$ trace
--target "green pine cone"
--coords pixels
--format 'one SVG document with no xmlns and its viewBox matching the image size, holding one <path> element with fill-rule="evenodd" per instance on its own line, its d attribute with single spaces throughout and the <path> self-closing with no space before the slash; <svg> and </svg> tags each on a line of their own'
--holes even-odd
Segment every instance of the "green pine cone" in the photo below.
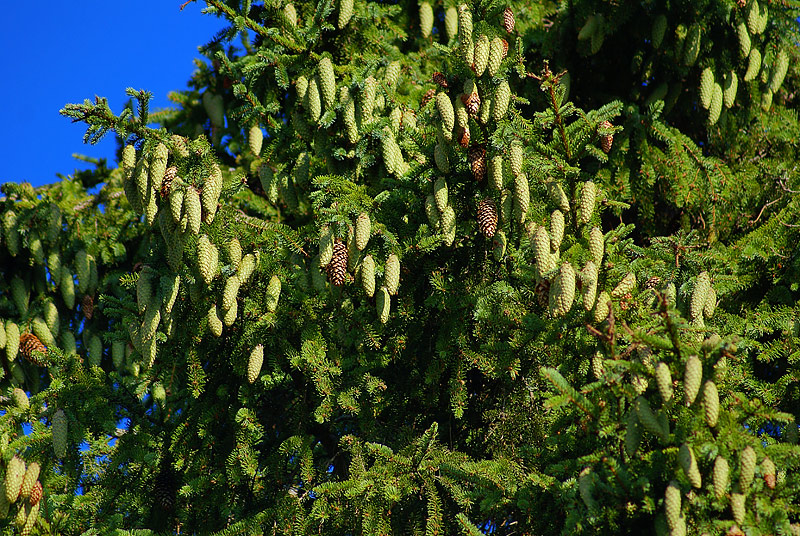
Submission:
<svg viewBox="0 0 800 536">
<path fill-rule="evenodd" d="M 684 401 L 686 406 L 690 406 L 695 400 L 699 392 L 702 381 L 702 364 L 700 360 L 695 354 L 687 358 L 684 376 Z"/>
<path fill-rule="evenodd" d="M 386 290 L 392 295 L 396 295 L 399 287 L 400 271 L 400 262 L 398 256 L 393 253 L 388 256 L 385 264 L 384 273 L 384 282 Z"/>
<path fill-rule="evenodd" d="M 447 154 L 445 149 L 441 143 L 437 143 L 437 144 L 434 148 L 434 160 L 437 167 L 442 173 L 446 174 L 450 172 L 450 168 L 448 159 Z"/>
<path fill-rule="evenodd" d="M 737 524 L 743 524 L 745 519 L 746 509 L 745 507 L 746 497 L 743 493 L 732 493 L 730 498 L 731 502 L 731 509 L 734 520 Z"/>
<path fill-rule="evenodd" d="M 514 215 L 515 219 L 519 224 L 524 223 L 530 204 L 530 189 L 528 178 L 525 173 L 520 173 L 515 175 L 514 186 Z"/>
<path fill-rule="evenodd" d="M 312 77 L 309 81 L 305 99 L 305 107 L 308 113 L 308 116 L 312 123 L 316 124 L 319 120 L 322 114 L 322 102 L 318 83 L 316 77 Z"/>
<path fill-rule="evenodd" d="M 774 93 L 778 91 L 782 84 L 788 70 L 789 62 L 788 56 L 784 50 L 780 50 L 776 56 L 771 77 L 769 84 L 769 89 Z"/>
<path fill-rule="evenodd" d="M 183 215 L 185 189 L 181 188 L 173 187 L 169 194 L 169 198 L 170 212 L 174 222 L 177 223 L 181 222 Z"/>
<path fill-rule="evenodd" d="M 430 37 L 432 31 L 434 19 L 433 9 L 428 1 L 424 1 L 419 4 L 420 29 L 422 37 L 426 38 Z"/>
<path fill-rule="evenodd" d="M 697 276 L 690 301 L 689 311 L 691 320 L 698 318 L 702 313 L 706 302 L 711 285 L 710 277 L 707 271 L 703 271 Z"/>
<path fill-rule="evenodd" d="M 247 368 L 247 379 L 250 384 L 254 383 L 260 374 L 264 358 L 264 349 L 262 344 L 259 344 L 254 347 L 249 356 Z"/>
<path fill-rule="evenodd" d="M 664 403 L 668 402 L 672 398 L 673 392 L 672 379 L 668 365 L 660 361 L 655 368 L 655 373 L 658 389 Z"/>
<path fill-rule="evenodd" d="M 151 186 L 154 190 L 159 191 L 166 171 L 169 155 L 169 151 L 167 147 L 164 143 L 159 143 L 156 147 L 152 154 L 149 169 L 149 177 Z"/>
<path fill-rule="evenodd" d="M 708 426 L 712 428 L 716 426 L 719 414 L 719 397 L 718 390 L 715 384 L 712 380 L 707 380 L 704 386 L 702 404 L 704 411 L 705 420 Z"/>
<path fill-rule="evenodd" d="M 463 58 L 467 65 L 471 66 L 474 60 L 474 55 L 472 35 L 473 31 L 472 13 L 466 4 L 461 4 L 458 9 L 458 31 L 461 50 Z"/>
<path fill-rule="evenodd" d="M 43 306 L 44 319 L 47 327 L 50 333 L 58 333 L 60 325 L 59 322 L 59 317 L 58 308 L 52 300 L 47 300 Z M 4 346 L 4 344 L 0 344 L 0 348 Z M 4 339 L 3 335 L 2 339 Z"/>
<path fill-rule="evenodd" d="M 399 61 L 392 61 L 386 68 L 384 81 L 388 87 L 393 88 L 397 85 L 401 72 L 401 65 Z"/>
<path fill-rule="evenodd" d="M 586 466 L 579 475 L 578 480 L 579 493 L 584 503 L 589 510 L 597 509 L 597 503 L 593 496 L 592 492 L 594 487 L 591 468 Z"/>
<path fill-rule="evenodd" d="M 39 477 L 40 471 L 40 465 L 36 462 L 31 462 L 28 466 L 26 470 L 21 484 L 19 498 L 22 499 L 28 499 Z"/>
<path fill-rule="evenodd" d="M 693 450 L 688 444 L 685 443 L 681 445 L 678 455 L 679 462 L 683 470 L 693 487 L 697 488 L 701 488 L 701 477 Z"/>
<path fill-rule="evenodd" d="M 535 262 L 540 266 L 551 256 L 551 240 L 548 231 L 544 226 L 538 228 L 535 234 L 534 234 L 532 242 Z"/>
<path fill-rule="evenodd" d="M 29 249 L 32 258 L 37 265 L 44 265 L 44 252 L 43 245 L 41 239 L 39 235 L 36 231 L 31 231 L 29 234 Z"/>
<path fill-rule="evenodd" d="M 6 470 L 4 485 L 5 498 L 8 502 L 13 504 L 19 496 L 26 471 L 25 462 L 15 455 L 9 461 Z"/>
<path fill-rule="evenodd" d="M 75 286 L 72 273 L 68 269 L 64 268 L 61 275 L 61 281 L 59 286 L 61 290 L 62 298 L 68 309 L 72 310 L 75 306 Z"/>
<path fill-rule="evenodd" d="M 757 463 L 755 450 L 751 446 L 747 446 L 740 455 L 740 466 L 739 487 L 739 491 L 743 493 L 747 493 L 753 480 L 755 471 L 756 461 Z"/>
<path fill-rule="evenodd" d="M 736 31 L 739 45 L 739 54 L 740 58 L 745 58 L 750 54 L 751 48 L 751 40 L 750 35 L 748 31 L 747 26 L 744 22 L 740 22 L 736 27 Z"/>
<path fill-rule="evenodd" d="M 204 234 L 199 237 L 197 249 L 197 257 L 198 269 L 201 276 L 206 285 L 210 284 L 216 274 L 219 262 L 219 255 L 217 247 L 209 240 L 208 236 Z"/>
<path fill-rule="evenodd" d="M 366 255 L 361 263 L 360 275 L 362 287 L 365 293 L 368 297 L 372 297 L 375 292 L 376 283 L 375 268 L 375 263 L 373 257 L 370 255 Z"/>
<path fill-rule="evenodd" d="M 227 279 L 223 291 L 223 297 L 221 305 L 224 312 L 232 308 L 237 301 L 237 298 L 241 282 L 238 276 L 234 275 Z"/>
<path fill-rule="evenodd" d="M 585 224 L 589 222 L 594 212 L 597 194 L 597 189 L 595 183 L 591 181 L 587 181 L 582 185 L 579 205 L 578 210 L 578 222 L 581 224 Z"/>
<path fill-rule="evenodd" d="M 699 55 L 701 44 L 701 28 L 698 23 L 694 23 L 689 27 L 684 47 L 683 61 L 685 65 L 692 66 L 696 61 Z"/>
<path fill-rule="evenodd" d="M 573 267 L 568 261 L 562 264 L 558 274 L 555 279 L 551 288 L 551 295 L 555 295 L 555 307 L 551 309 L 552 316 L 563 316 L 567 314 L 571 308 L 574 301 L 575 293 L 575 285 L 576 275 Z M 559 292 L 552 292 L 557 288 Z"/>
<path fill-rule="evenodd" d="M 552 202 L 558 206 L 563 213 L 569 213 L 570 209 L 569 200 L 562 186 L 556 180 L 549 179 L 546 184 L 549 196 Z"/>
<path fill-rule="evenodd" d="M 453 103 L 453 107 L 455 114 L 455 124 L 456 132 L 460 132 L 465 129 L 468 129 L 469 117 L 466 107 L 460 95 L 454 98 Z"/>
<path fill-rule="evenodd" d="M 216 213 L 218 201 L 223 188 L 223 176 L 218 164 L 213 163 L 206 178 L 202 188 L 201 205 L 203 216 L 203 222 L 210 225 L 212 223 Z"/>
<path fill-rule="evenodd" d="M 5 347 L 6 351 L 6 355 L 9 363 L 13 363 L 18 354 L 19 349 L 20 333 L 18 325 L 11 320 L 7 320 L 5 325 L 6 341 Z"/>
<path fill-rule="evenodd" d="M 131 181 L 133 171 L 136 164 L 136 150 L 134 145 L 128 144 L 123 148 L 122 157 L 120 161 L 120 165 L 125 173 L 126 179 Z"/>
<path fill-rule="evenodd" d="M 222 321 L 225 326 L 230 327 L 235 322 L 238 315 L 238 302 L 234 300 L 233 306 L 228 309 L 223 310 L 223 316 Z"/>
<path fill-rule="evenodd" d="M 125 355 L 125 342 L 116 340 L 113 341 L 111 349 L 112 361 L 114 368 L 117 372 L 122 372 L 122 367 L 124 363 Z"/>
<path fill-rule="evenodd" d="M 448 205 L 448 191 L 447 184 L 444 178 L 440 177 L 434 182 L 433 188 L 435 204 L 440 212 L 444 212 L 444 211 Z"/>
<path fill-rule="evenodd" d="M 239 266 L 237 274 L 244 285 L 250 278 L 255 270 L 256 264 L 256 256 L 252 253 L 251 253 L 244 256 Z"/>
<path fill-rule="evenodd" d="M 495 36 L 490 43 L 487 61 L 487 66 L 489 74 L 492 77 L 496 76 L 500 69 L 504 54 L 504 46 L 501 38 Z"/>
<path fill-rule="evenodd" d="M 522 172 L 523 157 L 524 153 L 521 142 L 514 140 L 509 147 L 509 158 L 510 168 L 513 175 L 516 176 L 520 175 Z"/>
<path fill-rule="evenodd" d="M 341 87 L 339 94 L 339 100 L 342 106 L 342 119 L 346 132 L 349 144 L 353 144 L 357 142 L 359 137 L 356 116 L 356 109 L 355 102 L 350 93 L 349 88 L 345 87 Z"/>
<path fill-rule="evenodd" d="M 713 486 L 716 497 L 719 498 L 723 497 L 726 493 L 729 481 L 729 465 L 727 459 L 719 455 L 718 455 L 715 460 L 713 471 Z"/>
<path fill-rule="evenodd" d="M 378 292 L 376 299 L 376 309 L 381 323 L 384 324 L 388 321 L 391 304 L 391 296 L 386 286 L 382 286 Z"/>
<path fill-rule="evenodd" d="M 604 18 L 602 14 L 597 15 L 597 22 L 596 29 L 591 36 L 591 55 L 597 54 L 602 47 L 604 41 L 605 35 Z"/>
<path fill-rule="evenodd" d="M 454 210 L 449 204 L 442 213 L 441 218 L 441 224 L 444 241 L 447 246 L 451 246 L 455 240 L 456 228 L 456 218 Z"/>
<path fill-rule="evenodd" d="M 666 31 L 667 25 L 667 20 L 665 15 L 661 14 L 655 18 L 653 23 L 651 35 L 651 43 L 654 49 L 660 48 L 662 42 Z"/>
<path fill-rule="evenodd" d="M 430 226 L 432 230 L 438 229 L 440 224 L 440 214 L 435 201 L 434 195 L 431 194 L 426 197 L 425 204 L 425 209 L 427 218 Z"/>
<path fill-rule="evenodd" d="M 22 410 L 27 410 L 30 406 L 29 399 L 26 393 L 22 389 L 18 388 L 14 388 L 12 392 L 11 397 L 15 407 Z"/>
<path fill-rule="evenodd" d="M 88 287 L 88 283 L 91 269 L 89 255 L 85 250 L 81 249 L 75 254 L 74 263 L 78 279 L 78 292 L 82 294 L 84 293 Z M 13 281 L 12 283 L 12 290 L 13 288 Z"/>
<path fill-rule="evenodd" d="M 713 72 L 709 67 L 706 67 L 701 74 L 699 90 L 700 104 L 705 109 L 709 109 L 711 103 L 715 80 Z"/>
<path fill-rule="evenodd" d="M 511 91 L 507 80 L 505 78 L 497 87 L 494 94 L 492 112 L 492 116 L 495 121 L 500 121 L 505 117 L 507 113 L 511 95 Z"/>
<path fill-rule="evenodd" d="M 26 315 L 28 310 L 29 296 L 29 292 L 27 287 L 24 282 L 19 276 L 15 275 L 11 280 L 10 289 L 11 297 L 20 316 Z M 88 277 L 88 269 L 85 277 Z"/>
<path fill-rule="evenodd" d="M 490 158 L 488 162 L 488 169 L 489 183 L 491 187 L 499 191 L 503 189 L 503 159 L 502 155 L 498 154 Z"/>
<path fill-rule="evenodd" d="M 54 413 L 52 420 L 52 436 L 54 453 L 57 458 L 63 458 L 66 456 L 68 437 L 68 423 L 67 418 L 63 410 L 59 409 Z"/>
<path fill-rule="evenodd" d="M 7 247 L 12 257 L 14 257 L 18 254 L 20 245 L 20 236 L 19 231 L 17 228 L 17 214 L 12 210 L 7 210 L 3 216 L 3 229 L 5 233 Z"/>
<path fill-rule="evenodd" d="M 268 312 L 275 312 L 278 304 L 281 291 L 281 281 L 277 275 L 273 275 L 270 280 L 266 291 L 265 302 L 265 307 Z"/>
<path fill-rule="evenodd" d="M 354 1 L 352 0 L 340 0 L 337 24 L 338 29 L 341 30 L 348 24 L 352 16 L 353 11 Z"/>
<path fill-rule="evenodd" d="M 184 210 L 187 221 L 187 229 L 194 234 L 199 234 L 200 228 L 202 221 L 202 207 L 199 192 L 193 187 L 190 186 L 186 188 L 184 196 Z"/>
<path fill-rule="evenodd" d="M 593 14 L 588 17 L 586 21 L 579 31 L 578 35 L 577 37 L 579 41 L 582 41 L 590 39 L 598 29 L 598 16 L 595 14 Z"/>
<path fill-rule="evenodd" d="M 161 320 L 160 308 L 156 306 L 148 306 L 145 310 L 140 331 L 143 342 L 153 339 L 156 333 Z M 102 346 L 100 343 L 100 347 L 89 345 L 89 362 L 90 366 L 99 366 L 102 350 Z M 96 344 L 101 342 L 98 337 Z M 89 342 L 94 342 L 92 338 Z"/>
<path fill-rule="evenodd" d="M 458 32 L 459 18 L 457 9 L 455 6 L 451 6 L 446 10 L 445 17 L 445 30 L 448 41 L 449 41 L 457 37 Z"/>
<path fill-rule="evenodd" d="M 551 249 L 555 252 L 559 250 L 563 239 L 565 228 L 565 221 L 563 213 L 557 209 L 552 212 L 551 216 L 549 232 L 551 241 Z"/>
<path fill-rule="evenodd" d="M 32 321 L 31 326 L 33 332 L 45 346 L 50 347 L 56 346 L 56 342 L 54 337 L 45 320 L 40 317 L 35 317 Z M 58 333 L 57 325 L 54 333 Z"/>
<path fill-rule="evenodd" d="M 377 82 L 372 76 L 365 78 L 362 90 L 360 91 L 357 112 L 357 118 L 359 123 L 363 126 L 372 122 L 373 118 L 373 113 L 376 103 Z"/>
<path fill-rule="evenodd" d="M 476 76 L 480 77 L 486 69 L 489 61 L 490 45 L 489 39 L 485 34 L 481 34 L 478 39 L 475 45 L 474 58 L 474 71 Z"/>
<path fill-rule="evenodd" d="M 147 306 L 153 298 L 154 291 L 152 284 L 153 269 L 149 266 L 145 265 L 140 271 L 136 286 L 137 304 L 138 310 L 140 314 L 144 312 Z"/>
<path fill-rule="evenodd" d="M 452 139 L 452 132 L 455 125 L 455 112 L 451 101 L 445 92 L 439 92 L 436 97 L 436 101 L 437 109 L 442 120 L 443 130 L 444 134 L 449 132 L 451 137 L 448 140 Z"/>
<path fill-rule="evenodd" d="M 221 336 L 223 328 L 223 324 L 217 313 L 217 307 L 214 303 L 210 308 L 207 314 L 207 317 L 209 329 L 212 334 L 217 337 Z"/>
<path fill-rule="evenodd" d="M 731 108 L 734 104 L 738 88 L 738 77 L 734 71 L 731 71 L 725 75 L 723 83 L 723 103 L 726 108 Z"/>
<path fill-rule="evenodd" d="M 636 285 L 636 278 L 634 273 L 630 272 L 624 276 L 624 277 L 611 292 L 611 297 L 619 299 L 623 297 L 630 292 L 632 292 Z"/>
<path fill-rule="evenodd" d="M 748 66 L 743 78 L 744 81 L 751 81 L 756 78 L 759 73 L 761 69 L 762 63 L 762 56 L 758 48 L 753 47 L 750 51 L 748 62 Z"/>
<path fill-rule="evenodd" d="M 319 87 L 324 105 L 326 110 L 330 110 L 335 102 L 336 88 L 336 82 L 333 65 L 329 57 L 323 57 L 319 62 L 317 66 L 317 73 L 319 80 Z M 350 1 L 352 7 L 352 0 L 342 0 L 342 5 Z"/>
<path fill-rule="evenodd" d="M 250 149 L 255 156 L 259 156 L 260 155 L 263 142 L 263 132 L 259 125 L 254 125 L 249 128 L 248 134 L 248 144 Z"/>
<path fill-rule="evenodd" d="M 708 124 L 712 127 L 719 119 L 723 103 L 723 94 L 721 86 L 718 84 L 714 84 L 713 88 L 712 97 L 709 109 Z"/>
<path fill-rule="evenodd" d="M 497 229 L 493 237 L 492 243 L 493 247 L 493 256 L 497 262 L 501 262 L 505 256 L 507 244 L 507 239 L 505 233 L 502 229 Z"/>
<path fill-rule="evenodd" d="M 703 316 L 706 318 L 711 318 L 714 313 L 716 308 L 717 298 L 716 291 L 711 287 L 708 292 L 706 300 L 703 307 Z"/>
<path fill-rule="evenodd" d="M 751 0 L 747 14 L 747 27 L 750 34 L 754 35 L 759 34 L 760 22 L 760 7 L 757 0 Z"/>
<path fill-rule="evenodd" d="M 597 265 L 589 259 L 581 272 L 580 277 L 582 285 L 583 297 L 583 305 L 586 310 L 589 311 L 594 307 L 597 291 L 598 275 Z"/>
<path fill-rule="evenodd" d="M 680 524 L 681 504 L 681 493 L 679 485 L 676 481 L 671 481 L 668 485 L 666 490 L 664 503 L 667 522 L 670 528 L 674 529 Z"/>
<path fill-rule="evenodd" d="M 487 125 L 492 116 L 494 108 L 494 101 L 492 96 L 485 96 L 481 101 L 481 103 L 477 117 L 478 122 L 482 125 Z"/>
<path fill-rule="evenodd" d="M 319 257 L 320 267 L 324 267 L 328 265 L 332 258 L 334 250 L 334 238 L 332 229 L 326 225 L 321 231 L 320 236 L 319 249 L 320 253 Z"/>
<path fill-rule="evenodd" d="M 224 126 L 224 101 L 222 95 L 217 95 L 208 90 L 206 90 L 203 95 L 202 99 L 202 103 L 208 116 L 211 120 L 212 125 L 219 128 Z"/>
<path fill-rule="evenodd" d="M 225 248 L 227 257 L 231 265 L 234 270 L 238 270 L 238 268 L 242 258 L 242 250 L 241 245 L 238 239 L 234 237 L 226 243 Z"/>
<path fill-rule="evenodd" d="M 355 224 L 355 243 L 356 247 L 359 251 L 363 251 L 366 247 L 369 241 L 371 233 L 371 223 L 369 215 L 363 212 L 357 217 Z"/>
</svg>

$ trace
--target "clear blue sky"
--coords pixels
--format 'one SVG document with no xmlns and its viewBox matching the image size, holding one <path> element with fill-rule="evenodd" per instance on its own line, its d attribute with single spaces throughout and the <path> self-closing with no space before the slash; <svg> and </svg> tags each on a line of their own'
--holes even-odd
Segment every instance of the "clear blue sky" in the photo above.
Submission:
<svg viewBox="0 0 800 536">
<path fill-rule="evenodd" d="M 84 169 L 90 166 L 71 157 L 74 152 L 112 160 L 116 142 L 111 134 L 95 146 L 82 144 L 84 128 L 59 115 L 58 111 L 67 103 L 81 102 L 96 95 L 107 97 L 112 110 L 118 114 L 126 100 L 125 89 L 129 87 L 150 90 L 154 96 L 151 109 L 170 107 L 167 92 L 184 88 L 194 69 L 193 59 L 200 56 L 196 48 L 206 42 L 224 25 L 220 19 L 200 13 L 206 4 L 201 1 L 188 4 L 183 11 L 179 9 L 184 0 L 83 0 L 76 2 L 11 2 L 3 8 L 3 20 L 0 44 L 3 72 L 0 88 L 0 116 L 3 120 L 0 130 L 0 183 L 27 181 L 39 185 L 56 182 L 56 173 L 70 174 L 76 169 Z"/>
</svg>

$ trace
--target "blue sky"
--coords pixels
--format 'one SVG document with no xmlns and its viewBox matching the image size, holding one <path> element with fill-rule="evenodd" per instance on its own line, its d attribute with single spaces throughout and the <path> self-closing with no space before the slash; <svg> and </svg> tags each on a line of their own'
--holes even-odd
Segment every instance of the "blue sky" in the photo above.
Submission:
<svg viewBox="0 0 800 536">
<path fill-rule="evenodd" d="M 129 87 L 150 90 L 155 95 L 150 109 L 169 107 L 167 92 L 184 88 L 194 69 L 193 59 L 200 56 L 196 48 L 208 41 L 223 25 L 221 19 L 200 13 L 206 4 L 201 1 L 190 3 L 180 12 L 181 0 L 83 0 L 76 2 L 10 3 L 4 7 L 0 47 L 4 73 L 0 89 L 0 117 L 4 118 L 0 132 L 0 183 L 28 181 L 37 186 L 57 181 L 56 173 L 70 174 L 76 169 L 84 169 L 90 166 L 71 157 L 74 152 L 112 160 L 116 142 L 111 134 L 95 146 L 82 144 L 84 128 L 57 113 L 66 103 L 81 102 L 96 95 L 107 97 L 112 110 L 118 114 L 126 100 L 125 89 Z"/>
</svg>

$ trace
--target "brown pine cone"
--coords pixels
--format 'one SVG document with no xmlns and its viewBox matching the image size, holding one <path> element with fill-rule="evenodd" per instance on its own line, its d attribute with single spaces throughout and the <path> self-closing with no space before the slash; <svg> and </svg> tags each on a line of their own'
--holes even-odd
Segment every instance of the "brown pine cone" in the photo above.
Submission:
<svg viewBox="0 0 800 536">
<path fill-rule="evenodd" d="M 465 94 L 460 97 L 465 106 L 469 115 L 474 116 L 477 114 L 480 108 L 481 101 L 477 93 L 472 93 L 468 95 Z"/>
<path fill-rule="evenodd" d="M 434 97 L 436 93 L 436 89 L 429 89 L 423 96 L 421 100 L 421 103 L 420 108 L 424 108 L 427 103 Z"/>
<path fill-rule="evenodd" d="M 445 76 L 440 72 L 435 72 L 432 76 L 432 81 L 438 85 L 444 88 L 446 88 L 449 86 Z"/>
<path fill-rule="evenodd" d="M 164 177 L 162 181 L 160 192 L 162 199 L 167 199 L 172 188 L 172 184 L 174 180 L 177 176 L 177 167 L 173 166 L 169 166 L 166 170 Z"/>
<path fill-rule="evenodd" d="M 35 506 L 41 499 L 43 495 L 43 487 L 40 481 L 37 480 L 33 488 L 29 497 L 29 502 L 30 506 Z"/>
<path fill-rule="evenodd" d="M 348 256 L 347 247 L 342 240 L 336 238 L 332 259 L 326 268 L 329 281 L 336 286 L 340 286 L 344 284 L 346 277 Z"/>
<path fill-rule="evenodd" d="M 20 336 L 19 349 L 25 359 L 39 366 L 45 366 L 44 361 L 47 349 L 37 336 L 31 333 L 25 333 Z"/>
<path fill-rule="evenodd" d="M 503 26 L 506 31 L 510 33 L 514 30 L 515 25 L 515 21 L 514 14 L 511 8 L 507 7 L 503 13 Z"/>
<path fill-rule="evenodd" d="M 476 181 L 480 182 L 485 179 L 487 170 L 486 159 L 486 150 L 482 147 L 478 146 L 474 146 L 469 150 L 469 154 L 468 156 L 471 169 L 474 177 Z"/>
<path fill-rule="evenodd" d="M 486 198 L 478 203 L 477 219 L 480 232 L 487 238 L 492 238 L 496 232 L 498 216 L 495 203 L 492 198 Z"/>
<path fill-rule="evenodd" d="M 610 152 L 613 142 L 613 134 L 606 135 L 600 135 L 601 148 L 606 154 Z M 611 128 L 613 125 L 607 120 L 600 123 L 599 126 L 601 128 Z"/>
<path fill-rule="evenodd" d="M 466 149 L 469 145 L 470 141 L 470 131 L 468 127 L 463 127 L 461 134 L 458 139 L 461 147 Z"/>
<path fill-rule="evenodd" d="M 93 296 L 88 294 L 83 296 L 82 303 L 82 311 L 84 315 L 87 320 L 91 320 L 93 316 L 94 304 Z"/>
<path fill-rule="evenodd" d="M 501 39 L 501 40 L 503 47 L 503 51 L 502 58 L 505 59 L 507 55 L 509 47 L 509 46 L 508 42 L 504 39 Z"/>
</svg>

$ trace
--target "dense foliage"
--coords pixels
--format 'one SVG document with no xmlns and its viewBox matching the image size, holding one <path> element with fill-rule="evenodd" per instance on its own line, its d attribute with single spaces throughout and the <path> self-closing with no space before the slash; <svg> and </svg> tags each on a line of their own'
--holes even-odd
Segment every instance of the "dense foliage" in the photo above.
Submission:
<svg viewBox="0 0 800 536">
<path fill-rule="evenodd" d="M 204 47 L 188 89 L 171 94 L 175 109 L 150 112 L 148 92 L 129 89 L 130 104 L 117 115 L 102 98 L 66 106 L 61 114 L 87 125 L 86 142 L 114 133 L 120 141 L 119 166 L 98 165 L 48 186 L 3 184 L 0 260 L 0 349 L 4 413 L 0 418 L 3 476 L 0 510 L 8 534 L 641 534 L 800 534 L 800 452 L 796 416 L 800 410 L 800 174 L 797 169 L 798 3 L 793 0 L 638 2 L 414 2 L 206 0 L 206 11 L 230 23 Z"/>
</svg>

